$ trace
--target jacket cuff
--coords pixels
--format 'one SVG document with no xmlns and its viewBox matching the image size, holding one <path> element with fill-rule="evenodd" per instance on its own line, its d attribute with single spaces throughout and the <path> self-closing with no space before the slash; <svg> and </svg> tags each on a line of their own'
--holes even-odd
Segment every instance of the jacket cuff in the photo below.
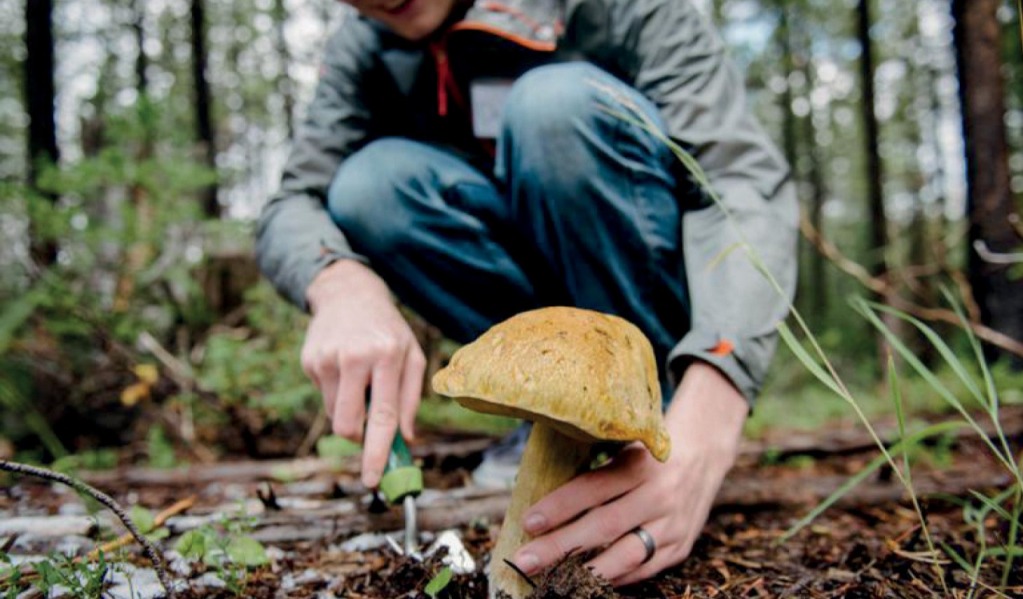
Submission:
<svg viewBox="0 0 1023 599">
<path fill-rule="evenodd" d="M 299 268 L 299 272 L 295 273 L 295 285 L 288 287 L 285 292 L 289 300 L 305 312 L 310 312 L 306 295 L 309 286 L 320 272 L 332 264 L 342 259 L 352 259 L 368 266 L 369 262 L 367 258 L 354 252 L 344 244 L 339 244 L 328 239 L 320 239 L 319 251 L 313 260 L 308 261 Z"/>
<path fill-rule="evenodd" d="M 708 363 L 716 368 L 730 380 L 745 398 L 752 408 L 763 382 L 761 377 L 757 377 L 742 360 L 742 350 L 739 339 L 726 333 L 706 330 L 692 330 L 672 349 L 667 359 L 667 370 L 674 386 L 678 385 L 685 370 L 692 362 L 698 360 Z"/>
</svg>

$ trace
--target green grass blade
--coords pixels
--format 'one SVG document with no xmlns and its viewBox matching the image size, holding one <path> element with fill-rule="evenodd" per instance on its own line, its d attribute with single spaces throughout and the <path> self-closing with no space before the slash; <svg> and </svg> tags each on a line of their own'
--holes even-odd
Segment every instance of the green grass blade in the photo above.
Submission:
<svg viewBox="0 0 1023 599">
<path fill-rule="evenodd" d="M 952 307 L 967 335 L 982 373 L 988 398 L 986 405 L 991 420 L 1006 456 L 1013 456 L 1002 427 L 999 415 L 999 395 L 995 384 L 993 375 L 984 356 L 980 341 L 973 332 L 969 322 L 959 303 L 948 289 L 943 288 L 942 291 L 946 299 Z M 1018 483 L 1023 486 L 1023 479 L 1017 465 L 1014 473 Z"/>
<path fill-rule="evenodd" d="M 819 365 L 801 344 L 792 331 L 785 322 L 781 322 L 777 328 L 783 341 L 801 363 L 821 382 L 840 397 L 848 399 L 847 395 L 843 390 L 835 381 L 831 374 Z"/>
<path fill-rule="evenodd" d="M 878 469 L 889 460 L 885 455 L 880 455 L 867 464 L 862 470 L 851 477 L 834 492 L 784 533 L 778 542 L 785 542 L 804 528 L 835 503 Z M 965 423 L 957 421 L 951 421 L 932 425 L 905 437 L 889 449 L 889 455 L 894 456 L 905 452 L 925 439 L 961 429 L 967 427 Z"/>
<path fill-rule="evenodd" d="M 978 402 L 987 409 L 989 404 L 985 399 L 984 395 L 962 362 L 937 332 L 925 323 L 910 315 L 885 305 L 871 303 L 872 307 L 880 311 L 887 313 L 913 325 L 918 331 L 924 335 Z"/>
<path fill-rule="evenodd" d="M 965 572 L 969 575 L 970 581 L 970 590 L 967 599 L 972 598 L 976 591 L 980 574 L 980 568 L 983 558 L 978 554 L 977 560 L 974 564 L 970 564 L 966 558 L 949 545 L 942 541 L 940 545 L 944 552 Z"/>
<path fill-rule="evenodd" d="M 1010 488 L 992 498 L 988 497 L 977 491 L 973 490 L 968 491 L 986 508 L 979 514 L 981 517 L 981 521 L 986 517 L 989 512 L 994 511 L 1008 522 L 1012 521 L 1013 517 L 1005 508 L 1001 506 L 1001 502 L 1008 498 L 1015 489 Z"/>
<path fill-rule="evenodd" d="M 887 341 L 914 370 L 951 406 L 956 410 L 981 438 L 1000 462 L 1019 479 L 1018 470 L 1013 462 L 1011 454 L 1007 456 L 997 447 L 962 404 L 941 382 L 890 329 L 881 320 L 874 311 L 876 305 L 861 299 L 856 299 L 854 305 L 871 323 L 876 329 L 880 331 Z"/>
<path fill-rule="evenodd" d="M 18 329 L 31 317 L 44 295 L 36 289 L 24 294 L 13 301 L 4 304 L 0 320 L 0 356 L 5 353 L 14 339 Z"/>
<path fill-rule="evenodd" d="M 889 385 L 895 409 L 897 420 L 899 436 L 899 442 L 906 438 L 906 421 L 902 395 L 893 355 L 889 355 L 887 364 L 889 377 Z M 902 452 L 902 458 L 905 476 L 909 487 L 912 488 L 912 484 L 911 471 L 909 459 L 909 452 Z"/>
</svg>

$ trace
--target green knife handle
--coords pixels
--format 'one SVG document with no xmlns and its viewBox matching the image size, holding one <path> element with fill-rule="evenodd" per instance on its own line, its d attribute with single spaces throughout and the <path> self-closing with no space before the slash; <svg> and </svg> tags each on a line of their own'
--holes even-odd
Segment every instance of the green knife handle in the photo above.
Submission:
<svg viewBox="0 0 1023 599">
<path fill-rule="evenodd" d="M 380 482 L 380 491 L 388 502 L 395 504 L 400 503 L 408 496 L 418 496 L 423 488 L 423 477 L 421 469 L 415 466 L 408 448 L 399 430 L 392 443 L 386 467 Z"/>
<path fill-rule="evenodd" d="M 400 503 L 408 496 L 418 496 L 423 489 L 423 477 L 421 469 L 415 465 L 410 452 L 399 430 L 395 434 L 379 486 L 380 492 L 389 503 L 394 504 Z M 370 393 L 367 389 L 366 402 L 368 408 Z"/>
</svg>

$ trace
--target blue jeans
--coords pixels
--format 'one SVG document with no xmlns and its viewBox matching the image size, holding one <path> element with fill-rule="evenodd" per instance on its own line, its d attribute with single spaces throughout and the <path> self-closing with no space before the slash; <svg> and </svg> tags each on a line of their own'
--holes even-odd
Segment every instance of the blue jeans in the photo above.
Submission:
<svg viewBox="0 0 1023 599">
<path fill-rule="evenodd" d="M 638 326 L 653 343 L 665 399 L 670 398 L 665 361 L 670 350 L 689 329 L 689 310 L 681 244 L 681 219 L 676 176 L 677 163 L 669 148 L 653 134 L 600 108 L 628 113 L 617 98 L 626 98 L 660 124 L 655 107 L 639 93 L 594 66 L 584 63 L 565 63 L 533 69 L 514 84 L 506 105 L 493 173 L 483 172 L 448 150 L 403 138 L 383 138 L 370 143 L 343 163 L 328 192 L 328 210 L 355 250 L 366 257 L 399 299 L 456 341 L 469 342 L 494 324 L 522 311 L 549 305 L 571 305 L 620 315 Z"/>
</svg>

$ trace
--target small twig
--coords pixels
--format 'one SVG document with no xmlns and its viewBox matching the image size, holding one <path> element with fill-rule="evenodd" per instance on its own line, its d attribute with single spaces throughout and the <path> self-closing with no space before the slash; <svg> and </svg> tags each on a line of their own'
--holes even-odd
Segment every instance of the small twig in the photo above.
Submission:
<svg viewBox="0 0 1023 599">
<path fill-rule="evenodd" d="M 924 551 L 909 551 L 896 548 L 893 553 L 907 560 L 941 566 L 951 564 L 950 560 L 939 557 L 938 552 Z"/>
<path fill-rule="evenodd" d="M 1023 219 L 1017 214 L 1014 213 L 1009 215 L 1008 220 L 1010 224 L 1013 228 L 1018 237 L 1023 241 Z M 1023 26 L 1023 23 L 1020 24 Z"/>
<path fill-rule="evenodd" d="M 139 345 L 155 357 L 167 370 L 174 382 L 183 390 L 192 391 L 198 389 L 198 384 L 192 368 L 186 363 L 176 357 L 166 349 L 160 343 L 155 337 L 146 331 L 142 331 L 138 338 Z"/>
<path fill-rule="evenodd" d="M 503 559 L 504 563 L 526 581 L 534 590 L 537 586 L 535 582 L 516 565 L 511 561 L 507 559 Z"/>
<path fill-rule="evenodd" d="M 277 511 L 281 510 L 281 507 L 277 500 L 273 487 L 269 482 L 265 482 L 266 493 L 260 488 L 255 489 L 258 498 L 264 507 L 269 511 Z"/>
<path fill-rule="evenodd" d="M 1006 265 L 1023 264 L 1023 253 L 1002 253 L 991 250 L 984 240 L 976 240 L 973 245 L 974 249 L 983 261 L 990 264 L 999 265 Z"/>
<path fill-rule="evenodd" d="M 316 416 L 305 437 L 296 452 L 296 457 L 305 457 L 309 455 L 322 435 L 327 431 L 328 423 L 328 419 L 324 410 L 318 410 Z"/>
<path fill-rule="evenodd" d="M 46 469 L 8 461 L 0 459 L 0 469 L 16 474 L 32 476 L 64 484 L 73 488 L 77 491 L 91 497 L 112 511 L 136 540 L 142 545 L 143 551 L 153 564 L 160 582 L 170 599 L 174 599 L 175 595 L 165 564 L 157 548 L 147 539 L 142 535 L 120 505 L 108 495 L 81 481 L 70 476 Z"/>
<path fill-rule="evenodd" d="M 153 531 L 165 524 L 168 519 L 190 509 L 194 504 L 196 500 L 196 496 L 190 496 L 190 497 L 180 500 L 158 513 L 153 520 Z M 91 561 L 97 559 L 100 553 L 108 553 L 125 546 L 131 543 L 134 538 L 132 534 L 127 533 L 114 540 L 106 543 L 92 550 L 85 558 Z"/>
<path fill-rule="evenodd" d="M 16 533 L 11 536 L 3 540 L 0 544 L 0 553 L 7 553 L 13 546 L 19 537 L 20 536 Z"/>
</svg>

